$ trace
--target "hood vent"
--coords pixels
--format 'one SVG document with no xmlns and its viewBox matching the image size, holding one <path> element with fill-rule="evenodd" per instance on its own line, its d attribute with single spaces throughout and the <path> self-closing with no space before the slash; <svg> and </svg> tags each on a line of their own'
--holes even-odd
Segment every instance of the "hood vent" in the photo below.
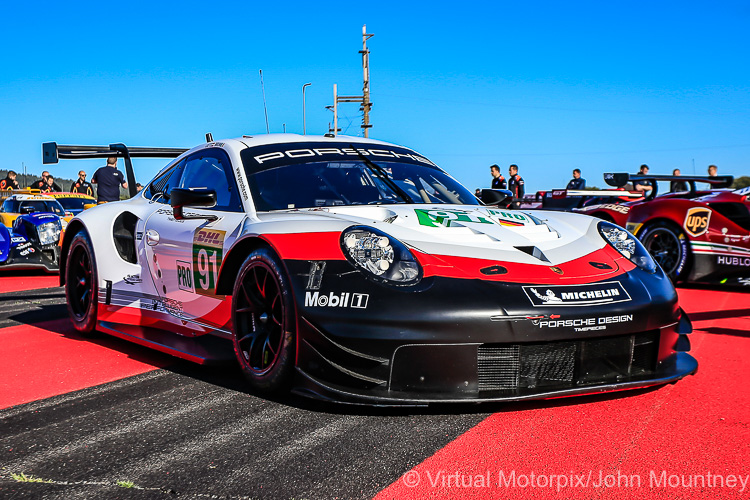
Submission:
<svg viewBox="0 0 750 500">
<path fill-rule="evenodd" d="M 541 250 L 534 246 L 515 246 L 516 249 L 525 253 L 541 261 L 546 262 L 550 262 L 548 258 L 544 254 Z"/>
</svg>

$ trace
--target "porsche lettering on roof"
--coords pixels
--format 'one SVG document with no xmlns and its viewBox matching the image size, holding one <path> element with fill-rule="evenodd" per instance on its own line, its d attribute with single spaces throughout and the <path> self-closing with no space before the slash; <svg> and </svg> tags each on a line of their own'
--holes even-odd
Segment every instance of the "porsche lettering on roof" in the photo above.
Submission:
<svg viewBox="0 0 750 500">
<path fill-rule="evenodd" d="M 328 157 L 332 157 L 339 159 L 342 157 L 350 157 L 369 156 L 382 158 L 403 159 L 409 159 L 418 162 L 434 166 L 436 165 L 429 160 L 421 156 L 414 153 L 410 153 L 398 152 L 393 150 L 372 148 L 365 149 L 361 148 L 301 148 L 282 151 L 274 151 L 254 156 L 252 157 L 257 163 L 262 164 L 266 162 L 287 158 L 295 159 L 299 158 Z"/>
</svg>

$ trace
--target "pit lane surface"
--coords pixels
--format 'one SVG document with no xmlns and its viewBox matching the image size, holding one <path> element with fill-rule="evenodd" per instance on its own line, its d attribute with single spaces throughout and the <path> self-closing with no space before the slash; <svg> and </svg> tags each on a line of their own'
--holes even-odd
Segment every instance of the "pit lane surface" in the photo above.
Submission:
<svg viewBox="0 0 750 500">
<path fill-rule="evenodd" d="M 747 356 L 750 351 L 750 294 L 696 289 L 680 289 L 681 300 L 694 322 L 693 351 L 701 364 L 698 374 L 658 389 L 530 403 L 389 410 L 314 403 L 293 396 L 273 401 L 248 394 L 236 368 L 201 368 L 111 337 L 82 340 L 66 322 L 63 289 L 18 287 L 0 277 L 0 309 L 0 460 L 0 498 L 343 498 L 489 498 L 644 498 L 735 498 L 748 496 L 737 487 L 652 487 L 648 473 L 749 475 L 750 471 L 750 390 L 747 385 Z M 515 470 L 517 474 L 593 474 L 594 483 L 563 489 L 497 485 L 500 470 L 507 476 Z M 618 473 L 643 477 L 640 487 L 595 487 L 597 477 Z"/>
</svg>

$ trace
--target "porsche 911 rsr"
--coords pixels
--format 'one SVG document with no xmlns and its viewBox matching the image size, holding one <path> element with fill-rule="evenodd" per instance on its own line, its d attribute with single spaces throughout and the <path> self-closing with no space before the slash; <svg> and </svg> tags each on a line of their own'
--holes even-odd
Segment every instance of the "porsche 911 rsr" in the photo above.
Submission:
<svg viewBox="0 0 750 500">
<path fill-rule="evenodd" d="M 134 198 L 85 210 L 71 221 L 63 241 L 61 283 L 65 285 L 69 312 L 76 329 L 86 334 L 99 330 L 201 363 L 223 360 L 232 352 L 254 390 L 264 392 L 295 391 L 320 398 L 366 404 L 424 404 L 432 402 L 493 401 L 554 397 L 650 386 L 676 380 L 696 371 L 697 363 L 688 353 L 691 327 L 669 279 L 633 236 L 613 224 L 580 214 L 510 210 L 481 204 L 467 189 L 421 154 L 400 146 L 356 137 L 319 137 L 284 134 L 240 138 L 202 144 L 188 151 L 143 148 L 43 145 L 46 164 L 62 158 L 123 157 L 129 171 L 131 157 L 176 157 Z"/>
</svg>

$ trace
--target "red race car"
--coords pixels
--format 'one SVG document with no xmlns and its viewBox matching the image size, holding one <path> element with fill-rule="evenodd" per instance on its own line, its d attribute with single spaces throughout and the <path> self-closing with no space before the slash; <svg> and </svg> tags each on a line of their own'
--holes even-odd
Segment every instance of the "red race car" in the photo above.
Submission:
<svg viewBox="0 0 750 500">
<path fill-rule="evenodd" d="M 617 173 L 604 175 L 605 180 L 610 186 L 623 187 L 629 182 L 651 186 L 650 192 L 641 200 L 617 204 L 605 204 L 591 205 L 575 210 L 619 224 L 637 236 L 673 281 L 750 285 L 750 188 L 735 190 L 725 189 L 733 183 L 733 176 L 703 177 L 699 176 L 633 175 Z M 659 181 L 668 181 L 678 190 L 657 196 Z M 706 183 L 711 187 L 706 190 L 696 190 L 696 183 Z"/>
</svg>

